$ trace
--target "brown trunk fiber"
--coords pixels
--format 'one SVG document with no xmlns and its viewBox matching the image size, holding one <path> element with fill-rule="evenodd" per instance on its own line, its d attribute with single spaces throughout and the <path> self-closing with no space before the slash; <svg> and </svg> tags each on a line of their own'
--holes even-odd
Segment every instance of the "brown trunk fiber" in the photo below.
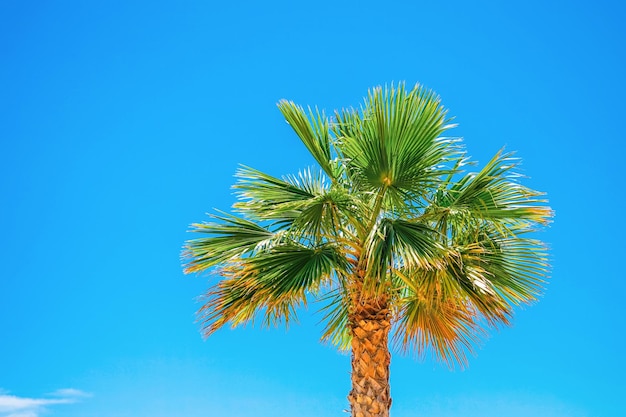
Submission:
<svg viewBox="0 0 626 417">
<path fill-rule="evenodd" d="M 352 389 L 348 397 L 351 407 L 351 417 L 389 417 L 389 412 L 391 405 L 389 378 L 390 353 L 388 343 L 388 338 L 390 329 L 389 312 L 386 303 L 376 302 L 360 303 L 351 316 L 352 348 Z"/>
</svg>

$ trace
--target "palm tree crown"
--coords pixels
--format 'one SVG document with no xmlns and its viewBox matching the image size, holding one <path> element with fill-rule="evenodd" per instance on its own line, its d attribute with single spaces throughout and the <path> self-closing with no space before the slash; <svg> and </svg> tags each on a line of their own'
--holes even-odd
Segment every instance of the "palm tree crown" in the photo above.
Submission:
<svg viewBox="0 0 626 417">
<path fill-rule="evenodd" d="M 217 212 L 209 222 L 192 225 L 192 231 L 203 235 L 185 244 L 186 273 L 213 270 L 222 278 L 209 290 L 199 313 L 206 336 L 226 324 L 239 325 L 261 317 L 266 325 L 292 321 L 298 308 L 311 300 L 320 300 L 326 322 L 322 338 L 343 349 L 355 348 L 355 338 L 362 341 L 365 327 L 375 324 L 381 333 L 375 344 L 386 349 L 388 333 L 400 348 L 414 350 L 421 356 L 429 353 L 449 364 L 465 364 L 467 354 L 487 329 L 508 324 L 515 306 L 532 302 L 539 296 L 548 270 L 545 245 L 531 237 L 537 226 L 547 224 L 552 214 L 541 194 L 520 184 L 515 169 L 517 162 L 510 153 L 498 152 L 480 171 L 467 171 L 473 165 L 465 154 L 460 139 L 444 136 L 453 125 L 436 94 L 420 86 L 408 90 L 403 85 L 372 88 L 360 109 L 340 110 L 329 117 L 322 111 L 303 108 L 286 100 L 277 104 L 284 117 L 319 165 L 280 179 L 246 166 L 239 168 L 235 188 L 239 198 L 232 214 Z M 353 413 L 357 395 L 350 393 Z M 382 400 L 388 410 L 391 398 Z"/>
</svg>

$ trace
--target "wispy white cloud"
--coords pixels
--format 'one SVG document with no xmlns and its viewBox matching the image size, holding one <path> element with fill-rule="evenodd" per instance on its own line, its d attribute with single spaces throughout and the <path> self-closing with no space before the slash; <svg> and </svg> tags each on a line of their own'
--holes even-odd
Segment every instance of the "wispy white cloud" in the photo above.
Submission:
<svg viewBox="0 0 626 417">
<path fill-rule="evenodd" d="M 89 397 L 91 395 L 80 390 L 69 388 L 56 391 L 48 395 L 57 398 L 38 398 L 22 397 L 14 395 L 10 395 L 8 391 L 0 389 L 0 417 L 39 417 L 40 413 L 50 406 L 62 404 L 69 404 L 74 403 L 83 398 Z"/>
<path fill-rule="evenodd" d="M 91 397 L 92 395 L 83 391 L 77 389 L 71 388 L 66 388 L 62 389 L 59 389 L 49 394 L 50 396 L 66 398 L 71 398 L 75 399 Z"/>
</svg>

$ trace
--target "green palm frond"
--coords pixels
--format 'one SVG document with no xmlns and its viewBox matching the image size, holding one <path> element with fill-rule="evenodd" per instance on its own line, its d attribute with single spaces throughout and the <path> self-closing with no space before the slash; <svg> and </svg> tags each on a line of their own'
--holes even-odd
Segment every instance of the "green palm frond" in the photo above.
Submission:
<svg viewBox="0 0 626 417">
<path fill-rule="evenodd" d="M 453 126 L 448 123 L 445 109 L 441 106 L 439 98 L 431 91 L 419 86 L 408 92 L 401 85 L 397 87 L 377 88 L 371 90 L 361 110 L 345 110 L 336 114 L 337 122 L 333 127 L 343 156 L 347 161 L 347 171 L 353 183 L 364 190 L 378 190 L 386 187 L 391 195 L 406 196 L 408 192 L 421 196 L 436 183 L 442 174 L 442 166 L 457 155 L 455 140 L 442 138 L 441 133 Z"/>
<path fill-rule="evenodd" d="M 223 213 L 219 214 L 209 215 L 216 221 L 192 224 L 192 232 L 204 234 L 209 236 L 187 241 L 183 254 L 183 258 L 186 262 L 185 267 L 185 273 L 193 273 L 208 269 L 227 261 L 235 256 L 243 256 L 255 250 L 256 247 L 266 241 L 277 237 L 272 232 L 254 222 L 230 214 Z"/>
<path fill-rule="evenodd" d="M 255 220 L 271 220 L 289 223 L 299 214 L 299 206 L 302 202 L 316 197 L 323 189 L 324 185 L 322 180 L 306 182 L 304 187 L 297 181 L 277 178 L 249 167 L 242 166 L 237 172 L 237 182 L 234 186 L 237 195 L 241 201 L 233 206 L 248 217 Z"/>
<path fill-rule="evenodd" d="M 464 366 L 472 347 L 486 332 L 486 328 L 509 324 L 515 305 L 532 303 L 541 292 L 548 266 L 546 250 L 539 242 L 510 235 L 502 236 L 496 229 L 482 228 L 474 237 L 467 235 L 463 245 L 458 242 L 452 246 L 447 246 L 432 269 L 400 265 L 392 271 L 394 287 L 398 292 L 399 321 L 396 327 L 396 340 L 401 346 L 414 348 L 422 355 L 429 350 L 437 358 L 449 364 L 456 363 Z"/>
<path fill-rule="evenodd" d="M 273 247 L 270 251 L 258 254 L 248 260 L 247 264 L 251 270 L 255 272 L 258 281 L 271 288 L 274 295 L 316 289 L 336 271 L 344 271 L 347 266 L 340 250 L 333 246 L 328 244 L 317 247 L 305 247 L 296 244 Z"/>
<path fill-rule="evenodd" d="M 387 282 L 391 268 L 418 268 L 426 270 L 442 267 L 442 255 L 443 247 L 438 244 L 437 232 L 431 229 L 428 225 L 404 220 L 383 218 L 372 231 L 369 239 L 366 243 L 366 257 L 368 261 L 366 265 L 366 288 L 373 288 Z"/>
<path fill-rule="evenodd" d="M 343 239 L 352 229 L 350 219 L 357 217 L 362 210 L 360 207 L 360 202 L 352 197 L 348 191 L 339 187 L 335 187 L 328 190 L 322 194 L 308 201 L 300 206 L 299 216 L 293 221 L 293 227 L 299 230 L 302 236 L 310 236 L 322 241 L 333 241 Z"/>
<path fill-rule="evenodd" d="M 349 321 L 350 299 L 349 295 L 344 287 L 339 286 L 326 294 L 320 301 L 325 304 L 321 310 L 324 314 L 322 322 L 326 324 L 321 337 L 322 341 L 328 342 L 340 350 L 345 351 L 350 348 L 351 338 L 349 327 Z"/>
<path fill-rule="evenodd" d="M 315 295 L 323 284 L 328 281 L 339 271 L 346 271 L 347 265 L 339 250 L 331 245 L 309 248 L 294 244 L 287 244 L 273 247 L 267 251 L 259 252 L 247 257 L 232 260 L 219 272 L 224 278 L 205 295 L 205 303 L 200 312 L 200 318 L 207 336 L 229 322 L 234 326 L 252 322 L 256 315 L 261 314 L 265 317 L 264 324 L 269 325 L 283 322 L 287 323 L 296 317 L 295 308 L 300 305 L 306 304 L 307 296 L 311 294 Z"/>
<path fill-rule="evenodd" d="M 334 182 L 337 178 L 339 174 L 337 166 L 332 163 L 332 143 L 329 120 L 323 111 L 309 109 L 308 115 L 303 108 L 290 101 L 282 100 L 278 103 L 278 107 L 288 123 L 292 128 L 324 171 Z"/>
<path fill-rule="evenodd" d="M 240 201 L 233 206 L 246 216 L 259 221 L 270 221 L 273 229 L 291 230 L 302 239 L 317 243 L 332 240 L 351 232 L 356 233 L 354 226 L 359 224 L 357 218 L 367 213 L 367 208 L 360 199 L 355 197 L 351 191 L 338 184 L 331 185 L 327 181 L 327 177 L 320 171 L 308 169 L 299 172 L 298 176 L 288 176 L 283 179 L 279 179 L 247 167 L 243 167 L 238 172 L 238 181 L 235 187 Z"/>
<path fill-rule="evenodd" d="M 464 367 L 467 362 L 467 356 L 486 334 L 486 328 L 509 324 L 515 305 L 532 302 L 540 292 L 543 281 L 540 277 L 545 273 L 545 260 L 532 248 L 516 239 L 505 255 L 503 251 L 486 250 L 478 244 L 464 248 L 453 254 L 450 250 L 447 265 L 444 269 L 408 271 L 395 271 L 398 281 L 403 281 L 402 291 L 404 295 L 400 300 L 399 321 L 396 325 L 396 342 L 404 349 L 415 349 L 422 358 L 428 351 L 436 358 L 450 365 L 457 363 Z M 543 274 L 539 276 L 537 269 Z"/>
<path fill-rule="evenodd" d="M 470 173 L 455 181 L 448 180 L 447 188 L 435 194 L 434 205 L 430 212 L 435 212 L 443 217 L 448 216 L 452 226 L 457 225 L 462 225 L 479 220 L 485 220 L 497 223 L 500 227 L 521 226 L 532 227 L 533 224 L 547 224 L 552 215 L 550 208 L 545 206 L 546 200 L 542 198 L 542 194 L 521 185 L 515 179 L 519 176 L 513 171 L 518 162 L 511 153 L 506 154 L 500 150 L 479 173 Z"/>
<path fill-rule="evenodd" d="M 470 244 L 463 247 L 456 247 L 447 251 L 446 267 L 436 273 L 446 293 L 453 294 L 471 308 L 476 316 L 478 321 L 486 323 L 488 327 L 496 328 L 502 325 L 508 325 L 513 311 L 513 306 L 498 291 L 493 281 L 494 276 L 484 268 L 483 258 L 489 252 L 479 244 Z"/>
<path fill-rule="evenodd" d="M 500 295 L 513 305 L 528 304 L 536 301 L 542 292 L 549 269 L 547 247 L 541 242 L 535 239 L 523 238 L 507 238 L 497 240 L 493 239 L 482 245 L 491 247 L 486 253 L 481 261 L 485 270 L 491 277 L 491 282 Z"/>
</svg>

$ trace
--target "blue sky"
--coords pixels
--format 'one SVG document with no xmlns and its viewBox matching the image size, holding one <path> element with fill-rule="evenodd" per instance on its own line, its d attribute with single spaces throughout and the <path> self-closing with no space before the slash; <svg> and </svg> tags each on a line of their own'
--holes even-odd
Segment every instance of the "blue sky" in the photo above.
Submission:
<svg viewBox="0 0 626 417">
<path fill-rule="evenodd" d="M 491 335 L 465 370 L 451 372 L 438 364 L 395 355 L 392 360 L 393 417 L 439 417 L 466 416 L 607 417 L 623 415 L 625 318 L 624 293 L 623 176 L 626 52 L 625 6 L 620 2 L 484 2 L 347 1 L 289 2 L 116 1 L 102 2 L 4 0 L 0 5 L 0 351 L 0 417 L 126 417 L 215 416 L 250 417 L 344 415 L 349 387 L 349 358 L 318 342 L 320 314 L 303 310 L 300 325 L 284 329 L 224 329 L 203 342 L 194 319 L 196 299 L 208 285 L 208 277 L 183 276 L 178 257 L 190 223 L 204 220 L 213 208 L 228 209 L 234 200 L 230 187 L 240 162 L 278 176 L 296 172 L 313 162 L 274 106 L 281 97 L 330 110 L 359 104 L 369 87 L 394 81 L 419 82 L 437 91 L 459 125 L 455 134 L 464 137 L 470 156 L 483 163 L 502 147 L 517 151 L 528 186 L 547 192 L 556 220 L 541 236 L 552 247 L 552 279 L 541 302 L 518 312 L 513 326 Z"/>
</svg>

